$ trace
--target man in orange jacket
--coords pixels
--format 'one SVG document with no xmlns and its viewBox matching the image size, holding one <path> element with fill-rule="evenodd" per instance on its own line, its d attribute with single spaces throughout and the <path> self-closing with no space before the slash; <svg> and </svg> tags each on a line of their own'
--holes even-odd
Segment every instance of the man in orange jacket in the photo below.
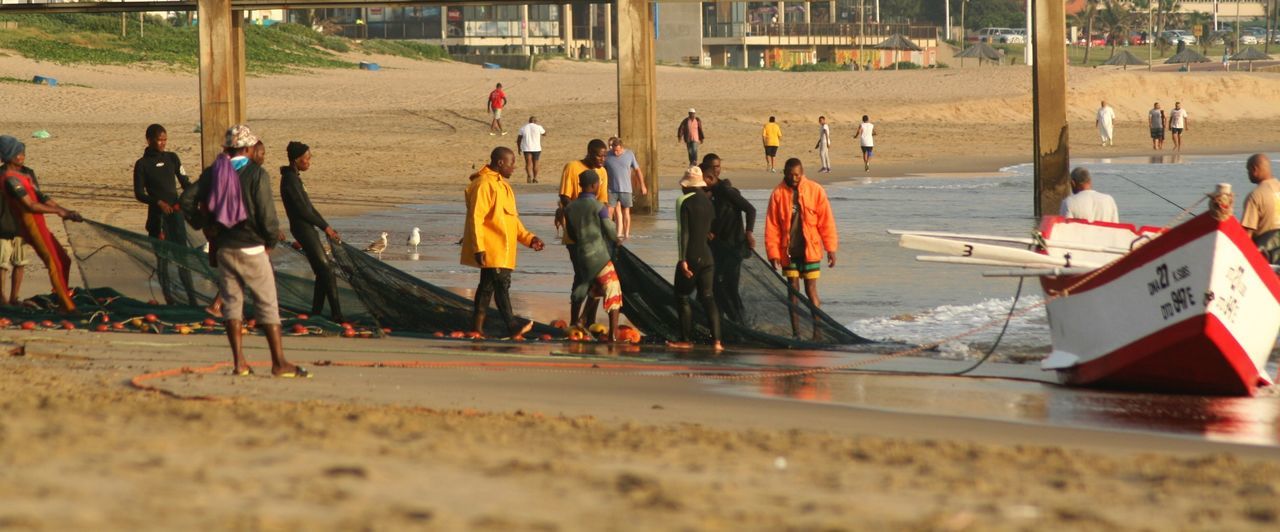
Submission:
<svg viewBox="0 0 1280 532">
<path fill-rule="evenodd" d="M 800 159 L 792 158 L 785 162 L 783 181 L 772 191 L 766 213 L 766 231 L 765 240 L 767 257 L 775 269 L 780 268 L 794 290 L 791 300 L 791 316 L 793 335 L 800 336 L 797 310 L 800 279 L 804 279 L 804 291 L 815 307 L 821 307 L 817 289 L 823 251 L 825 248 L 829 268 L 835 266 L 838 238 L 835 221 L 826 192 L 820 185 L 805 177 Z"/>
</svg>

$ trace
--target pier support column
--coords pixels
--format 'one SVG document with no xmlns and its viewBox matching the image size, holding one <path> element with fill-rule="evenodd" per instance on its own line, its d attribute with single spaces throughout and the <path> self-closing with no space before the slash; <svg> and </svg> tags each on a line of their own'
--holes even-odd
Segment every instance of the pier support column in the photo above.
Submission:
<svg viewBox="0 0 1280 532">
<path fill-rule="evenodd" d="M 1069 171 L 1068 128 L 1066 113 L 1066 49 L 1063 44 L 1065 37 L 1065 9 L 1062 0 L 1033 0 L 1034 43 L 1033 90 L 1034 140 L 1034 213 L 1036 217 L 1057 214 L 1061 203 L 1070 193 L 1068 178 Z"/>
<path fill-rule="evenodd" d="M 197 7 L 199 18 L 199 61 L 202 168 L 210 165 L 221 151 L 226 129 L 235 124 L 243 122 L 246 114 L 245 81 L 245 50 L 243 21 L 239 14 L 231 11 L 231 0 L 198 0 Z"/>
<path fill-rule="evenodd" d="M 644 175 L 649 195 L 636 197 L 635 212 L 642 214 L 656 214 L 659 204 L 658 160 L 656 125 L 656 82 L 654 44 L 654 27 L 648 0 L 616 0 L 618 28 L 618 103 L 619 135 L 636 155 Z"/>
<path fill-rule="evenodd" d="M 613 21 L 612 4 L 604 3 L 604 10 L 604 60 L 609 61 L 614 60 L 613 39 Z"/>
</svg>

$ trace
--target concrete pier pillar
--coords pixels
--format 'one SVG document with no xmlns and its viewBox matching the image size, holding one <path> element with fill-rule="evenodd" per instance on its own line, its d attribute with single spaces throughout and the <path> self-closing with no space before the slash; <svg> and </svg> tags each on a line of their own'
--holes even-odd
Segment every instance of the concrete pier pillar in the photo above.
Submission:
<svg viewBox="0 0 1280 532">
<path fill-rule="evenodd" d="M 653 21 L 648 0 L 617 0 L 618 40 L 618 105 L 619 135 L 635 153 L 644 174 L 649 195 L 636 197 L 635 212 L 642 214 L 656 214 L 659 206 L 659 193 L 656 118 L 656 81 Z"/>
<path fill-rule="evenodd" d="M 246 116 L 244 24 L 240 14 L 231 11 L 231 0 L 197 0 L 197 10 L 200 21 L 198 35 L 200 49 L 199 56 L 199 77 L 200 83 L 202 168 L 211 164 L 221 151 L 226 129 L 235 124 L 244 122 Z"/>
<path fill-rule="evenodd" d="M 1048 214 L 1058 214 L 1061 202 L 1071 193 L 1068 181 L 1069 172 L 1068 129 L 1066 106 L 1066 49 L 1062 44 L 1065 38 L 1065 9 L 1062 0 L 1033 0 L 1034 42 L 1035 59 L 1033 69 L 1034 160 L 1035 178 L 1034 195 L 1034 214 L 1038 217 Z"/>
<path fill-rule="evenodd" d="M 614 59 L 613 46 L 613 19 L 612 4 L 606 3 L 604 6 L 604 25 L 603 29 L 604 33 L 603 41 L 604 55 L 604 60 L 608 61 Z"/>
</svg>

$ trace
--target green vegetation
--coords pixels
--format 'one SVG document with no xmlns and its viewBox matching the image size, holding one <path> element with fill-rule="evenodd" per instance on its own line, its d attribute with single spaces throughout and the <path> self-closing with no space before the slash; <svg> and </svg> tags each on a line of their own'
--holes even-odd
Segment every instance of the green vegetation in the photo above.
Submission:
<svg viewBox="0 0 1280 532">
<path fill-rule="evenodd" d="M 195 69 L 198 63 L 198 29 L 194 26 L 180 26 L 156 16 L 147 17 L 140 28 L 138 17 L 131 15 L 125 17 L 125 35 L 121 35 L 121 17 L 117 15 L 53 14 L 49 15 L 0 15 L 0 22 L 11 21 L 18 23 L 17 29 L 0 32 L 0 49 L 10 49 L 30 59 L 65 64 L 92 64 L 131 65 L 141 63 Z M 372 40 L 359 44 L 345 38 L 325 35 L 299 24 L 277 24 L 269 27 L 249 25 L 245 31 L 247 69 L 254 73 L 280 72 L 303 68 L 354 68 L 356 64 L 335 54 L 356 50 L 427 60 L 447 59 L 448 55 L 443 48 L 416 42 Z"/>
<path fill-rule="evenodd" d="M 850 65 L 845 65 L 829 62 L 820 62 L 811 64 L 797 64 L 790 67 L 788 71 L 795 72 L 836 72 L 851 71 Z"/>
<path fill-rule="evenodd" d="M 1085 46 L 1069 46 L 1067 54 L 1070 66 L 1100 66 L 1113 55 L 1112 46 L 1094 46 L 1090 52 L 1088 64 L 1084 63 Z M 1005 50 L 1004 64 L 1008 64 L 1012 60 L 1014 64 L 1022 64 L 1024 45 L 1015 44 L 1011 45 L 996 45 L 995 48 Z M 1224 49 L 1224 45 L 1216 45 L 1202 46 L 1198 44 L 1189 47 L 1201 53 L 1214 62 L 1220 62 Z M 1176 47 L 1168 47 L 1162 52 L 1160 47 L 1154 45 L 1149 52 L 1154 59 L 1152 65 L 1162 65 L 1166 59 L 1176 54 Z M 1137 45 L 1133 46 L 1114 46 L 1116 53 L 1123 50 L 1127 50 L 1144 61 L 1148 61 L 1149 53 L 1147 45 Z M 1129 69 L 1145 68 L 1141 66 L 1130 66 Z"/>
<path fill-rule="evenodd" d="M 916 63 L 908 61 L 898 61 L 900 62 L 884 67 L 883 71 L 884 70 L 905 70 L 920 69 L 924 67 Z"/>
</svg>

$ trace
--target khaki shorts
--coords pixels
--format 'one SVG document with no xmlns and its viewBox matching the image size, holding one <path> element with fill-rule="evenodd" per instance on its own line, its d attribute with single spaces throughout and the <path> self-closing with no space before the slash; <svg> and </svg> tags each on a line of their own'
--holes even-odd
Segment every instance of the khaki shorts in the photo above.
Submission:
<svg viewBox="0 0 1280 532">
<path fill-rule="evenodd" d="M 217 250 L 220 295 L 224 301 L 223 314 L 227 320 L 243 320 L 243 308 L 246 291 L 253 296 L 258 324 L 269 325 L 277 325 L 281 323 L 273 268 L 267 252 L 261 247 L 244 249 L 222 248 Z"/>
<path fill-rule="evenodd" d="M 492 109 L 492 114 L 493 118 L 498 120 L 502 119 L 502 110 L 503 109 L 500 108 L 496 109 Z"/>
<path fill-rule="evenodd" d="M 25 254 L 25 246 L 22 237 L 15 237 L 10 239 L 0 239 L 0 270 L 10 270 L 14 267 L 23 267 L 29 264 Z"/>
</svg>

